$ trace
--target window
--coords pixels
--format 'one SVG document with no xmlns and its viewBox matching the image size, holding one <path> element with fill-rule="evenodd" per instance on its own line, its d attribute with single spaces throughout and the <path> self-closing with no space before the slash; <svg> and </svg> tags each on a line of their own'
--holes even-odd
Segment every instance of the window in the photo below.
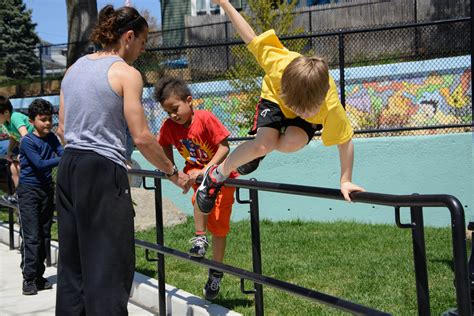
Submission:
<svg viewBox="0 0 474 316">
<path fill-rule="evenodd" d="M 203 15 L 217 15 L 224 14 L 224 13 L 218 5 L 213 4 L 211 0 L 191 0 L 191 14 L 192 16 Z"/>
</svg>

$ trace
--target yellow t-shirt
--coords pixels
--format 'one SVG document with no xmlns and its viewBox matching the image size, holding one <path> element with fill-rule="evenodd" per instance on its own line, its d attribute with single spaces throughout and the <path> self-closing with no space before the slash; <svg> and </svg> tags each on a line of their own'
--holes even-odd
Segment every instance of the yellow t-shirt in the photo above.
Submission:
<svg viewBox="0 0 474 316">
<path fill-rule="evenodd" d="M 252 40 L 247 46 L 265 72 L 262 85 L 261 97 L 274 102 L 279 105 L 286 118 L 295 118 L 298 116 L 288 108 L 280 97 L 281 83 L 281 78 L 284 70 L 291 61 L 303 55 L 293 52 L 284 47 L 276 35 L 274 30 L 270 30 L 261 34 Z M 333 78 L 329 75 L 329 90 L 318 114 L 305 120 L 313 124 L 323 124 L 322 137 L 322 142 L 326 146 L 345 143 L 351 139 L 353 135 L 353 131 L 344 109 L 339 99 L 336 85 Z"/>
</svg>

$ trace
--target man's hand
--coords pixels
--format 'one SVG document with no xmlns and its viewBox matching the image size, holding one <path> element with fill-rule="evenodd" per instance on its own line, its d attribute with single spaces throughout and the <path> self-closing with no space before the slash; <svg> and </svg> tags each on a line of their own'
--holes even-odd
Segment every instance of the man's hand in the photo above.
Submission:
<svg viewBox="0 0 474 316">
<path fill-rule="evenodd" d="M 191 182 L 189 180 L 189 176 L 186 174 L 180 171 L 179 172 L 169 178 L 170 181 L 179 187 L 183 189 L 183 194 L 187 193 L 189 190 L 191 186 Z"/>
<path fill-rule="evenodd" d="M 351 182 L 348 181 L 346 182 L 341 183 L 341 192 L 343 195 L 346 201 L 351 202 L 350 195 L 351 192 L 365 192 L 365 189 L 359 186 L 354 184 Z"/>
</svg>

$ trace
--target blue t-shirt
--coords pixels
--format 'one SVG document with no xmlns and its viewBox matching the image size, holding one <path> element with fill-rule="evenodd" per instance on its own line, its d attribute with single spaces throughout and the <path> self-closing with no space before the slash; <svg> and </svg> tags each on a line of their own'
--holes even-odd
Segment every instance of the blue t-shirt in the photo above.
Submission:
<svg viewBox="0 0 474 316">
<path fill-rule="evenodd" d="M 64 150 L 56 136 L 52 133 L 50 133 L 44 137 L 39 137 L 32 133 L 29 133 L 21 139 L 20 148 L 20 178 L 19 183 L 24 185 L 41 186 L 52 184 L 52 178 L 51 173 L 53 168 L 57 166 Z"/>
</svg>

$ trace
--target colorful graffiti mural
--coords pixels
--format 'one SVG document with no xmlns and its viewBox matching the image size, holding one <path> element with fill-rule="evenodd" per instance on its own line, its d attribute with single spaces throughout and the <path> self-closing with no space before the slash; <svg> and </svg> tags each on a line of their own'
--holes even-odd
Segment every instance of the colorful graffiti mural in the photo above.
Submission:
<svg viewBox="0 0 474 316">
<path fill-rule="evenodd" d="M 472 107 L 471 67 L 466 69 L 456 69 L 449 73 L 442 73 L 435 71 L 405 78 L 401 77 L 395 79 L 366 81 L 358 83 L 351 83 L 346 86 L 346 110 L 355 130 L 369 129 L 430 126 L 471 123 L 472 119 Z"/>
</svg>

